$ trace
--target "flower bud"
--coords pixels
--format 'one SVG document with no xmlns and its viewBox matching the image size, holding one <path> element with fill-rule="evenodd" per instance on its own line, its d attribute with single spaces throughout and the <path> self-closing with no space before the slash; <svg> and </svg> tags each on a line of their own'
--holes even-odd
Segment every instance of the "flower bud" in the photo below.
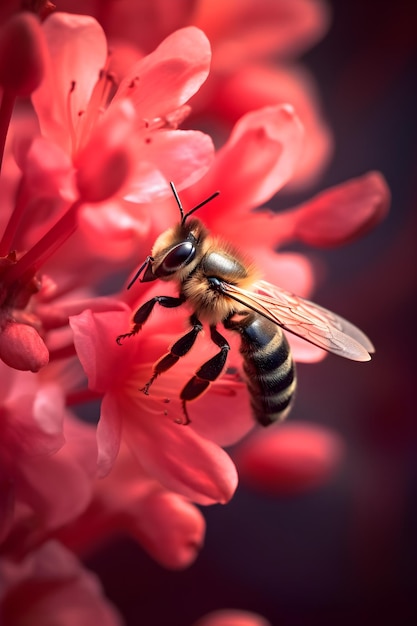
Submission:
<svg viewBox="0 0 417 626">
<path fill-rule="evenodd" d="M 8 20 L 0 31 L 0 86 L 18 96 L 29 96 L 39 85 L 44 75 L 45 49 L 44 36 L 39 21 L 31 12 L 21 12 Z"/>
<path fill-rule="evenodd" d="M 34 327 L 26 324 L 8 321 L 0 333 L 0 358 L 8 365 L 17 370 L 37 372 L 49 362 L 49 352 L 44 342 Z"/>
</svg>

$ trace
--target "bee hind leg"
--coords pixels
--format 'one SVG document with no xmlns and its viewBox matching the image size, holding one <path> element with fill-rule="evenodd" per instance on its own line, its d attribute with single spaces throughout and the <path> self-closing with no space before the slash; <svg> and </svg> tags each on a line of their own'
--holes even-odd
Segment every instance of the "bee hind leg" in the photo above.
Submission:
<svg viewBox="0 0 417 626">
<path fill-rule="evenodd" d="M 180 397 L 184 414 L 185 420 L 182 424 L 187 425 L 190 421 L 186 406 L 186 403 L 197 398 L 207 390 L 212 382 L 216 380 L 221 373 L 225 365 L 230 347 L 227 341 L 217 330 L 215 326 L 210 326 L 210 334 L 212 341 L 221 349 L 217 354 L 202 365 L 184 387 L 181 392 Z"/>
<path fill-rule="evenodd" d="M 163 356 L 154 364 L 152 375 L 150 379 L 141 390 L 147 395 L 152 384 L 157 377 L 177 363 L 180 358 L 187 354 L 194 344 L 198 335 L 202 330 L 203 326 L 194 313 L 190 318 L 190 322 L 192 326 L 191 330 L 175 342 L 170 348 L 168 353 Z"/>
</svg>

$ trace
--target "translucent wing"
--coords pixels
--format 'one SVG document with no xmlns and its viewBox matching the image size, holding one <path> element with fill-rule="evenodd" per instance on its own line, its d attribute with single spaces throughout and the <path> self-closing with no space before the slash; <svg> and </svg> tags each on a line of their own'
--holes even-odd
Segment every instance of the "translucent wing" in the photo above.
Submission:
<svg viewBox="0 0 417 626">
<path fill-rule="evenodd" d="M 355 326 L 343 318 L 310 301 L 304 299 L 264 281 L 259 281 L 254 284 L 253 289 L 249 291 L 222 281 L 221 288 L 223 293 L 246 307 L 251 309 L 280 326 L 284 329 L 319 347 L 343 357 L 358 361 L 366 361 L 371 358 L 369 353 L 374 352 L 374 348 L 367 336 Z"/>
</svg>

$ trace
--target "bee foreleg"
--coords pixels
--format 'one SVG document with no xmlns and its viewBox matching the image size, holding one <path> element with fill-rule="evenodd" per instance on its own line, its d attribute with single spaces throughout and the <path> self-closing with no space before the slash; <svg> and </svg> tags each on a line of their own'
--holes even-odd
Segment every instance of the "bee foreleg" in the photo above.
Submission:
<svg viewBox="0 0 417 626">
<path fill-rule="evenodd" d="M 182 357 L 187 354 L 194 344 L 199 333 L 202 331 L 203 327 L 201 323 L 195 315 L 190 316 L 190 322 L 192 325 L 192 329 L 186 334 L 176 341 L 170 348 L 168 353 L 160 358 L 153 366 L 153 373 L 151 378 L 141 390 L 147 395 L 150 387 L 156 378 L 158 376 L 172 367 Z"/>
<path fill-rule="evenodd" d="M 186 421 L 183 424 L 191 423 L 186 408 L 186 402 L 193 400 L 203 394 L 214 380 L 216 380 L 221 373 L 225 365 L 230 346 L 226 339 L 218 332 L 215 326 L 211 326 L 210 329 L 211 340 L 221 349 L 217 354 L 202 365 L 184 387 L 181 392 L 180 397 L 182 401 L 183 409 Z"/>
<path fill-rule="evenodd" d="M 166 308 L 172 308 L 180 306 L 184 303 L 185 299 L 183 296 L 178 297 L 166 296 L 155 296 L 155 297 L 143 304 L 136 312 L 133 318 L 133 322 L 134 324 L 131 331 L 127 333 L 119 335 L 116 339 L 116 341 L 120 346 L 123 339 L 130 337 L 138 333 L 149 317 L 154 307 L 157 303 Z"/>
</svg>

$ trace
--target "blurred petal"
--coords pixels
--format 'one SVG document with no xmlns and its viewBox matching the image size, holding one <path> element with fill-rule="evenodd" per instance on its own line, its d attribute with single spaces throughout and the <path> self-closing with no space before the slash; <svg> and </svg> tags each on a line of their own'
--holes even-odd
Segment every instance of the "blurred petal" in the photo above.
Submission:
<svg viewBox="0 0 417 626">
<path fill-rule="evenodd" d="M 115 609 L 105 598 L 98 578 L 83 567 L 73 554 L 55 541 L 49 541 L 17 562 L 3 558 L 0 564 L 0 587 L 2 594 L 2 615 L 5 624 L 45 625 L 75 626 L 87 626 L 98 623 L 102 626 L 122 626 L 122 621 Z"/>
<path fill-rule="evenodd" d="M 322 247 L 330 247 L 349 242 L 367 233 L 385 217 L 388 211 L 390 200 L 390 192 L 384 177 L 378 172 L 370 172 L 360 177 L 356 178 L 326 190 L 308 202 L 293 209 L 293 216 L 296 220 L 295 236 L 310 245 Z"/>
<path fill-rule="evenodd" d="M 275 66 L 249 64 L 243 67 L 219 83 L 214 104 L 219 115 L 232 123 L 249 111 L 272 105 L 289 102 L 294 108 L 305 130 L 303 150 L 293 176 L 289 182 L 288 186 L 298 186 L 312 183 L 323 170 L 330 158 L 333 146 L 332 135 L 321 114 L 318 95 L 312 78 L 301 65 L 283 66 Z"/>
<path fill-rule="evenodd" d="M 291 105 L 277 105 L 251 112 L 242 117 L 235 126 L 228 141 L 218 152 L 211 168 L 206 176 L 196 187 L 200 197 L 208 196 L 216 189 L 221 189 L 221 194 L 216 201 L 216 216 L 223 214 L 230 219 L 244 214 L 248 209 L 260 205 L 272 197 L 290 178 L 300 158 L 303 136 L 303 128 Z"/>
<path fill-rule="evenodd" d="M 224 609 L 222 610 L 214 611 L 204 616 L 192 625 L 194 626 L 271 626 L 270 622 L 261 616 L 251 612 L 232 609 Z"/>
<path fill-rule="evenodd" d="M 195 559 L 203 545 L 205 530 L 204 518 L 197 508 L 180 496 L 176 494 L 157 488 L 152 491 L 141 501 L 137 517 L 132 519 L 129 525 L 129 530 L 139 541 L 152 557 L 164 567 L 171 569 L 182 569 L 189 566 Z"/>
<path fill-rule="evenodd" d="M 344 445 L 340 436 L 324 427 L 304 422 L 280 424 L 265 431 L 259 431 L 250 437 L 237 448 L 234 455 L 238 468 L 240 478 L 250 486 L 262 492 L 274 495 L 296 494 L 317 488 L 326 483 L 337 470 L 344 456 Z"/>
<path fill-rule="evenodd" d="M 20 96 L 28 96 L 38 87 L 43 78 L 46 48 L 41 27 L 38 19 L 32 13 L 23 12 L 14 16 L 5 23 L 0 31 L 0 84 L 2 88 Z"/>
<path fill-rule="evenodd" d="M 223 3 L 214 3 L 209 0 L 200 0 L 196 13 L 193 17 L 193 23 L 202 27 L 213 44 L 213 63 L 217 70 L 235 66 L 257 58 L 273 55 L 287 56 L 301 52 L 323 36 L 327 29 L 329 20 L 327 6 L 324 2 L 307 0 L 268 0 L 260 2 L 254 2 L 238 0 L 229 0 Z"/>
</svg>

